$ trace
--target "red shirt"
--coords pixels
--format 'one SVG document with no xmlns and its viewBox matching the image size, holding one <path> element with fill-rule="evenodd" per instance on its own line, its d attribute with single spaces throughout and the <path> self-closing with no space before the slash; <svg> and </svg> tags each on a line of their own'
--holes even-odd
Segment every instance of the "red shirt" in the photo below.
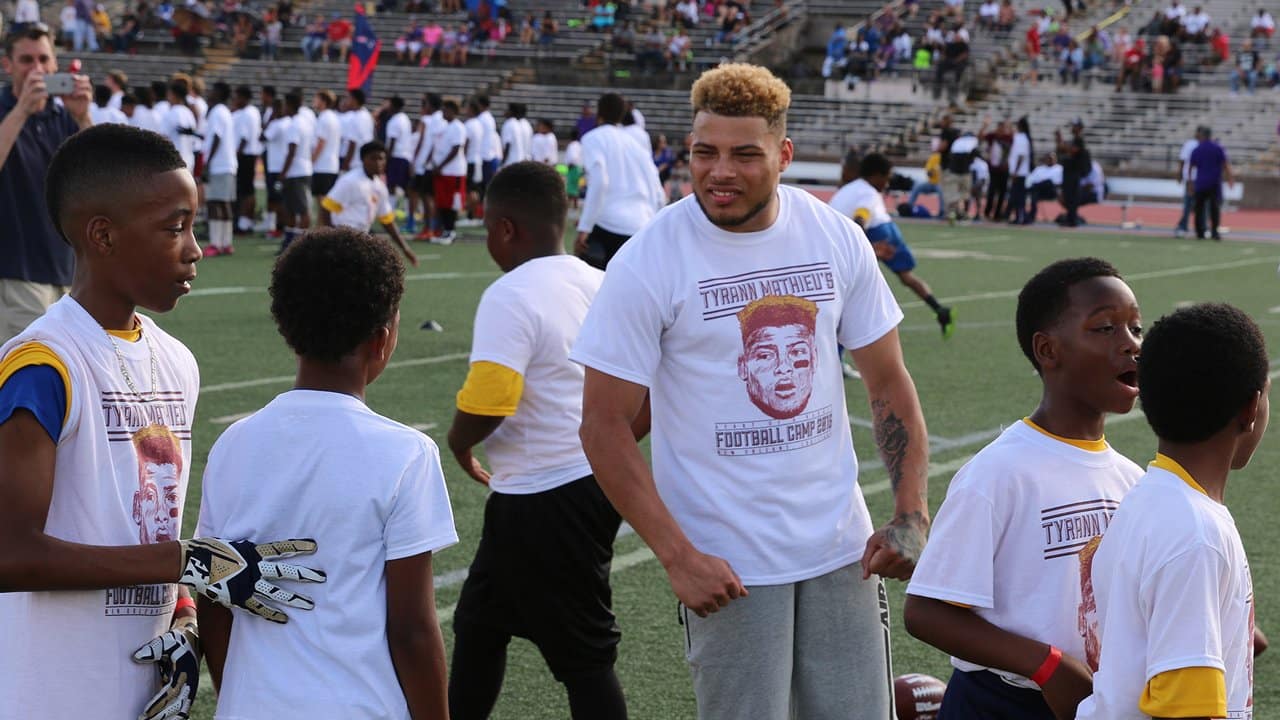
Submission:
<svg viewBox="0 0 1280 720">
<path fill-rule="evenodd" d="M 1227 60 L 1230 54 L 1229 47 L 1229 39 L 1225 32 L 1214 37 L 1211 42 L 1212 48 L 1222 60 Z"/>
<path fill-rule="evenodd" d="M 1141 64 L 1144 54 L 1143 48 L 1136 44 L 1126 51 L 1124 57 L 1124 63 L 1126 67 L 1135 67 Z"/>
<path fill-rule="evenodd" d="M 333 21 L 329 24 L 327 30 L 328 38 L 332 41 L 339 41 L 349 38 L 352 32 L 352 26 L 350 22 L 343 19 Z"/>
<path fill-rule="evenodd" d="M 1029 56 L 1039 56 L 1041 52 L 1041 40 L 1037 24 L 1033 24 L 1028 30 L 1026 34 L 1026 44 Z"/>
</svg>

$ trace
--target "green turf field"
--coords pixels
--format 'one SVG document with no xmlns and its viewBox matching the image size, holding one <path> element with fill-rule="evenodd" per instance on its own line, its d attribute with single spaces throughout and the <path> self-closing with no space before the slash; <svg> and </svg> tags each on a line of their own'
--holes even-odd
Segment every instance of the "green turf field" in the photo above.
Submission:
<svg viewBox="0 0 1280 720">
<path fill-rule="evenodd" d="M 1182 302 L 1230 301 L 1254 315 L 1274 344 L 1280 336 L 1280 245 L 1206 242 L 1059 231 L 911 224 L 903 229 L 920 262 L 919 271 L 943 301 L 957 308 L 960 327 L 952 339 L 943 343 L 931 313 L 892 279 L 907 316 L 901 327 L 906 360 L 917 385 L 931 434 L 930 501 L 937 508 L 954 471 L 1004 426 L 1028 414 L 1038 401 L 1039 382 L 1018 349 L 1013 329 L 1015 294 L 1028 277 L 1050 261 L 1068 256 L 1097 255 L 1112 261 L 1125 273 L 1143 307 L 1147 325 Z M 195 457 L 183 536 L 190 535 L 197 517 L 200 475 L 210 446 L 230 422 L 259 408 L 292 383 L 293 359 L 270 322 L 266 289 L 274 244 L 238 240 L 236 256 L 201 261 L 195 291 L 159 323 L 188 344 L 200 363 L 203 383 L 195 430 Z M 445 247 L 418 245 L 422 266 L 409 271 L 398 350 L 388 371 L 369 389 L 368 400 L 374 410 L 421 429 L 443 444 L 456 392 L 465 377 L 473 312 L 481 292 L 498 274 L 480 242 Z M 692 718 L 696 714 L 673 597 L 662 570 L 635 535 L 618 540 L 614 568 L 615 603 L 623 633 L 618 669 L 634 719 Z M 1259 626 L 1280 641 L 1280 550 L 1273 521 L 1280 481 L 1280 430 L 1272 430 L 1248 470 L 1234 475 L 1227 495 L 1251 559 Z M 445 468 L 461 543 L 436 557 L 439 608 L 448 644 L 452 641 L 448 619 L 479 536 L 486 491 L 457 469 L 446 449 Z M 567 702 L 531 644 L 516 640 L 512 644 L 505 688 L 493 717 L 526 720 L 568 718 Z M 902 583 L 889 583 L 894 612 L 894 671 L 928 673 L 945 679 L 949 671 L 945 656 L 909 638 L 901 628 Z M 1143 466 L 1154 454 L 1154 440 L 1138 412 L 1111 420 L 1107 438 L 1121 451 Z M 1280 649 L 1274 649 L 1256 664 L 1256 701 L 1260 718 L 1280 701 Z M 863 387 L 852 381 L 848 388 L 855 443 L 862 459 L 873 457 Z M 866 469 L 862 482 L 875 522 L 887 520 L 892 506 L 883 469 Z M 214 715 L 211 688 L 204 686 L 193 717 L 206 720 Z M 443 333 L 417 330 L 426 319 L 440 322 Z"/>
</svg>

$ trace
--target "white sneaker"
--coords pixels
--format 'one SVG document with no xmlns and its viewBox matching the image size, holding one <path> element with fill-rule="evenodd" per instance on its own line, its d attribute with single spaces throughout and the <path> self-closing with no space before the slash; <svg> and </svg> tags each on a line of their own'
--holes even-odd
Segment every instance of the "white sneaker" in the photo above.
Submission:
<svg viewBox="0 0 1280 720">
<path fill-rule="evenodd" d="M 464 218 L 466 219 L 461 219 L 456 222 L 456 226 L 461 227 L 477 227 L 483 225 L 483 220 L 476 218 Z"/>
<path fill-rule="evenodd" d="M 456 232 L 450 231 L 438 237 L 434 237 L 429 240 L 430 243 L 445 246 L 453 244 L 456 239 Z"/>
</svg>

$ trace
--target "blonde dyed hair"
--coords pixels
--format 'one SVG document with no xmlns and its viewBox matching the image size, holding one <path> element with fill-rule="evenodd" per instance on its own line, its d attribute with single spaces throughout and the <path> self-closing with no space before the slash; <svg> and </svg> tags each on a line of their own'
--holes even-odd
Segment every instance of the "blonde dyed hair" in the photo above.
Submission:
<svg viewBox="0 0 1280 720">
<path fill-rule="evenodd" d="M 703 73 L 694 84 L 691 91 L 691 106 L 694 114 L 703 111 L 731 117 L 762 117 L 771 130 L 786 132 L 786 113 L 790 104 L 791 92 L 788 86 L 764 67 L 742 63 L 724 64 Z"/>
</svg>

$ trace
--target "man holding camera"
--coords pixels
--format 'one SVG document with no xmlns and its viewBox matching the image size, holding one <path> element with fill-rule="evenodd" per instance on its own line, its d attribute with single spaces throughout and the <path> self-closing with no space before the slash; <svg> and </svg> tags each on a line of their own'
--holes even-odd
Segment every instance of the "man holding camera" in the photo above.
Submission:
<svg viewBox="0 0 1280 720">
<path fill-rule="evenodd" d="M 89 113 L 93 92 L 88 76 L 60 74 L 49 28 L 37 23 L 9 36 L 0 63 L 12 83 L 0 90 L 0 216 L 6 219 L 0 226 L 0 343 L 17 334 L 64 293 L 72 281 L 73 257 L 70 245 L 59 236 L 49 217 L 44 194 L 45 175 L 54 152 L 64 140 L 92 123 Z M 52 101 L 54 95 L 62 97 L 62 105 Z"/>
</svg>

